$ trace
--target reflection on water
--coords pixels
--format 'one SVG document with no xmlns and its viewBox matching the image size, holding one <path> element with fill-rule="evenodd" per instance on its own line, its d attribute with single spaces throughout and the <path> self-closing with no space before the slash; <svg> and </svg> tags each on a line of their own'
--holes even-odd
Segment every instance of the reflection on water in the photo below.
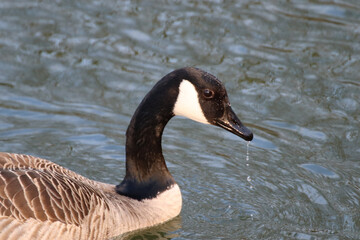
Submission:
<svg viewBox="0 0 360 240">
<path fill-rule="evenodd" d="M 122 239 L 127 240 L 134 240 L 161 239 L 165 240 L 166 239 L 175 239 L 180 237 L 179 230 L 181 227 L 181 216 L 179 216 L 175 218 L 164 224 L 147 229 L 133 232 L 114 238 L 114 240 L 118 240 Z"/>
<path fill-rule="evenodd" d="M 184 204 L 179 224 L 170 223 L 133 234 L 129 239 L 287 239 L 354 239 L 360 236 L 359 202 L 360 198 L 360 126 L 359 122 L 360 92 L 359 70 L 360 66 L 360 5 L 356 0 L 322 1 L 190 1 L 175 2 L 94 0 L 86 1 L 0 1 L 0 131 L 1 151 L 31 154 L 49 159 L 88 177 L 110 183 L 119 183 L 124 175 L 124 135 L 131 116 L 142 98 L 154 83 L 171 70 L 185 66 L 197 66 L 218 76 L 226 85 L 232 106 L 244 123 L 254 132 L 255 138 L 249 147 L 239 138 L 214 127 L 205 126 L 182 119 L 173 119 L 165 130 L 163 150 L 170 170 L 182 189 Z"/>
</svg>

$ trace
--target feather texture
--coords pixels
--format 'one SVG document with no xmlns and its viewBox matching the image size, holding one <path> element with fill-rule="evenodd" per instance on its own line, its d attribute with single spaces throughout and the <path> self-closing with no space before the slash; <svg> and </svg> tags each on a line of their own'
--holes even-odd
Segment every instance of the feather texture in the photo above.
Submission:
<svg viewBox="0 0 360 240">
<path fill-rule="evenodd" d="M 178 215 L 181 208 L 181 194 L 177 185 L 162 193 L 157 198 L 138 201 L 115 193 L 115 185 L 106 184 L 91 180 L 47 160 L 26 155 L 0 153 L 0 239 L 93 239 L 107 239 L 129 231 L 158 224 Z M 164 201 L 169 198 L 175 201 Z"/>
</svg>

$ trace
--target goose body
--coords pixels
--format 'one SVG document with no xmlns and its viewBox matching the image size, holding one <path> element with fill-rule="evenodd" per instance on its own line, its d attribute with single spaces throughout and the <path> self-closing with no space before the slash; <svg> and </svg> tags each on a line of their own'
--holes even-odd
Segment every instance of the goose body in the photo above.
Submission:
<svg viewBox="0 0 360 240">
<path fill-rule="evenodd" d="M 197 68 L 183 68 L 174 71 L 162 78 L 145 97 L 135 112 L 126 134 L 126 174 L 123 181 L 117 185 L 112 185 L 91 180 L 47 160 L 27 155 L 0 153 L 0 239 L 14 240 L 27 239 L 108 239 L 130 231 L 160 224 L 177 216 L 181 212 L 182 201 L 180 189 L 169 172 L 162 154 L 161 139 L 164 127 L 173 116 L 184 116 L 202 123 L 219 126 L 249 141 L 253 138 L 252 134 L 240 121 L 232 110 L 224 87 L 216 77 Z"/>
</svg>

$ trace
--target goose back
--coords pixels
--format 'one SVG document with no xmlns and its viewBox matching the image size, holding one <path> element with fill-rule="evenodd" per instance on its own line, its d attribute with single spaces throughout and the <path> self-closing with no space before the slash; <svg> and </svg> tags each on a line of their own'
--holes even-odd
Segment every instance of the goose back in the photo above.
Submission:
<svg viewBox="0 0 360 240">
<path fill-rule="evenodd" d="M 0 240 L 6 239 L 106 239 L 136 229 L 154 225 L 173 217 L 168 215 L 180 213 L 181 203 L 167 208 L 172 210 L 168 213 L 163 211 L 163 200 L 174 197 L 181 199 L 180 191 L 177 186 L 174 190 L 161 195 L 154 201 L 147 200 L 143 201 L 137 201 L 117 194 L 113 185 L 93 181 L 47 160 L 26 155 L 0 153 Z M 145 212 L 139 209 L 148 209 Z"/>
</svg>

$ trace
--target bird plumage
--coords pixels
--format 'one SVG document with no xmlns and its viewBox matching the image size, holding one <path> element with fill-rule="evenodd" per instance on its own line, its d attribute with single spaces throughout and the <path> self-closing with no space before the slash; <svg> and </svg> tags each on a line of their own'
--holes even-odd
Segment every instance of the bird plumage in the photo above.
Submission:
<svg viewBox="0 0 360 240">
<path fill-rule="evenodd" d="M 179 213 L 181 208 L 181 194 L 177 185 L 173 187 L 173 192 L 166 192 L 164 196 L 157 197 L 158 204 L 153 200 L 138 201 L 119 195 L 115 191 L 115 185 L 106 184 L 91 180 L 47 160 L 26 155 L 0 153 L 0 239 L 92 239 L 106 239 L 133 230 L 158 224 Z M 162 198 L 178 199 L 177 204 L 169 204 L 165 213 Z"/>
</svg>

